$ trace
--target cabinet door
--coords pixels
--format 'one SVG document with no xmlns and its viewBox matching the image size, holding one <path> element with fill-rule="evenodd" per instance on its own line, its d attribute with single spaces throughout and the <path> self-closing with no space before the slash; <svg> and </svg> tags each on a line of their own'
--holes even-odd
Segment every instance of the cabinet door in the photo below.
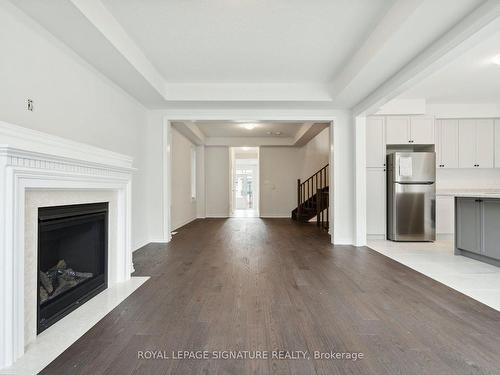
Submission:
<svg viewBox="0 0 500 375">
<path fill-rule="evenodd" d="M 366 197 L 367 195 L 367 234 L 372 235 L 385 235 L 386 227 L 386 204 L 385 206 L 386 198 L 386 178 L 385 169 L 375 168 L 367 168 L 366 182 L 367 186 Z"/>
<path fill-rule="evenodd" d="M 409 124 L 409 116 L 386 116 L 386 144 L 408 144 L 410 140 L 409 133 L 410 133 Z"/>
<path fill-rule="evenodd" d="M 438 145 L 440 157 L 440 162 L 441 168 L 458 168 L 459 160 L 459 154 L 458 150 L 459 136 L 458 120 L 440 120 L 440 128 L 439 143 Z"/>
<path fill-rule="evenodd" d="M 416 144 L 434 144 L 434 119 L 431 117 L 420 116 L 418 117 L 410 117 L 410 137 L 411 143 Z"/>
<path fill-rule="evenodd" d="M 476 163 L 478 168 L 493 168 L 494 162 L 494 121 L 491 119 L 484 119 L 480 120 L 476 120 Z"/>
<path fill-rule="evenodd" d="M 436 233 L 441 234 L 450 234 L 454 233 L 454 197 L 450 196 L 436 196 Z"/>
<path fill-rule="evenodd" d="M 496 259 L 500 259 L 500 199 L 483 199 L 482 206 L 482 254 Z"/>
<path fill-rule="evenodd" d="M 459 168 L 475 168 L 476 162 L 476 125 L 475 120 L 470 120 L 459 120 Z"/>
<path fill-rule="evenodd" d="M 385 140 L 384 117 L 368 117 L 366 125 L 366 167 L 370 168 L 372 167 L 381 168 L 385 167 Z"/>
<path fill-rule="evenodd" d="M 495 120 L 494 131 L 494 140 L 495 138 L 494 149 L 495 160 L 494 167 L 496 168 L 500 168 L 500 120 L 496 119 L 498 120 Z"/>
<path fill-rule="evenodd" d="M 464 250 L 475 253 L 480 253 L 480 203 L 474 198 L 457 198 L 456 215 L 456 231 L 457 249 Z"/>
</svg>

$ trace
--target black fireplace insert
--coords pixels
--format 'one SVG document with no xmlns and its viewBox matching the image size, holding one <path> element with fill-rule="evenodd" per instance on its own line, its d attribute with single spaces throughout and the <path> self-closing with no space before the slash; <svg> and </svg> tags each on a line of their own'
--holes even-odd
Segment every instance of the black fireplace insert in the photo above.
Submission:
<svg viewBox="0 0 500 375">
<path fill-rule="evenodd" d="M 46 207 L 38 208 L 38 294 L 37 333 L 40 333 L 97 294 L 107 288 L 108 226 L 108 202 L 100 203 Z"/>
</svg>

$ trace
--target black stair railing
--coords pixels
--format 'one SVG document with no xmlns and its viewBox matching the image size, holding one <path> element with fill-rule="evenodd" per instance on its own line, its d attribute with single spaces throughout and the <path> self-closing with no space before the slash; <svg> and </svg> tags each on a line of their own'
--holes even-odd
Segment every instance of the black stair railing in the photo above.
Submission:
<svg viewBox="0 0 500 375">
<path fill-rule="evenodd" d="M 314 174 L 303 182 L 299 178 L 297 181 L 297 217 L 300 218 L 302 213 L 305 211 L 315 210 L 317 218 L 326 219 L 321 222 L 318 222 L 318 226 L 326 224 L 327 226 L 328 214 L 323 212 L 328 208 L 328 195 L 329 177 L 328 164 Z"/>
</svg>

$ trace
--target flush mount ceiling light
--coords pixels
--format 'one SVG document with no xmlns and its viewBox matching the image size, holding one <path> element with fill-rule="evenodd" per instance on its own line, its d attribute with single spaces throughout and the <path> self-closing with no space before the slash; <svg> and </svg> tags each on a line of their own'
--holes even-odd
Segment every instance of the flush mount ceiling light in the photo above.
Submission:
<svg viewBox="0 0 500 375">
<path fill-rule="evenodd" d="M 251 130 L 255 128 L 256 126 L 257 128 L 257 124 L 251 123 L 248 123 L 240 125 L 243 129 L 244 128 L 248 130 Z"/>
<path fill-rule="evenodd" d="M 271 132 L 273 131 L 267 131 L 266 134 L 269 135 L 274 135 L 279 136 L 283 133 L 281 131 L 277 131 Z"/>
<path fill-rule="evenodd" d="M 492 60 L 493 63 L 499 65 L 500 65 L 500 55 L 496 55 L 498 56 L 495 56 Z"/>
</svg>

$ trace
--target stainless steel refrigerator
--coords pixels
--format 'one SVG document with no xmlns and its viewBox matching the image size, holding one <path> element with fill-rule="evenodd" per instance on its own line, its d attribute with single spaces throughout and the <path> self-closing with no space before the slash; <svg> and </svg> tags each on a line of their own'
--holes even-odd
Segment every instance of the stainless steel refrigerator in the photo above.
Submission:
<svg viewBox="0 0 500 375">
<path fill-rule="evenodd" d="M 398 241 L 435 241 L 435 183 L 435 152 L 395 152 L 387 156 L 387 231 L 389 240 Z"/>
</svg>

